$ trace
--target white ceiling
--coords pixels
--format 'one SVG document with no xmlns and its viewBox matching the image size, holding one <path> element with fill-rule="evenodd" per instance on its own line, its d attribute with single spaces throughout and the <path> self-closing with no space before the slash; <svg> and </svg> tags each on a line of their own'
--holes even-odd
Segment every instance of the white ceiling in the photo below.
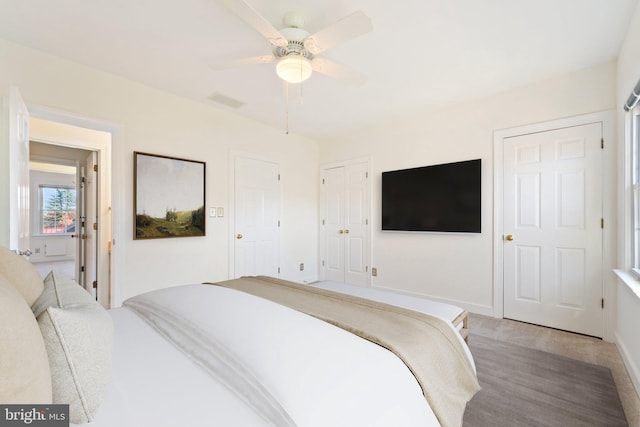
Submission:
<svg viewBox="0 0 640 427">
<path fill-rule="evenodd" d="M 419 111 L 438 108 L 610 61 L 616 58 L 638 0 L 406 0 L 400 1 L 366 0 L 246 0 L 275 26 L 280 27 L 283 14 L 294 9 L 306 16 L 306 29 L 312 34 L 353 11 L 361 10 L 372 19 L 373 31 L 323 53 L 325 57 L 363 72 L 368 78 L 364 85 L 355 87 L 316 73 L 300 88 L 290 88 L 289 131 L 322 140 Z M 170 92 L 240 114 L 284 130 L 286 113 L 284 85 L 275 75 L 274 64 L 253 65 L 224 71 L 213 70 L 209 65 L 224 59 L 270 54 L 269 44 L 263 37 L 214 0 L 0 0 L 0 37 Z M 216 92 L 243 102 L 244 106 L 234 109 L 208 99 Z"/>
</svg>

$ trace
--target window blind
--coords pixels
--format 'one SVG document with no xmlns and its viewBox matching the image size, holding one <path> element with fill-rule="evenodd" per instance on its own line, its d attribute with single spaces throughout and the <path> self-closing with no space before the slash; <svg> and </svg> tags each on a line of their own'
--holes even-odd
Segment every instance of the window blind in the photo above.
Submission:
<svg viewBox="0 0 640 427">
<path fill-rule="evenodd" d="M 640 98 L 640 81 L 638 81 L 638 82 L 630 95 L 627 100 L 624 106 L 625 111 L 629 111 L 634 108 Z"/>
</svg>

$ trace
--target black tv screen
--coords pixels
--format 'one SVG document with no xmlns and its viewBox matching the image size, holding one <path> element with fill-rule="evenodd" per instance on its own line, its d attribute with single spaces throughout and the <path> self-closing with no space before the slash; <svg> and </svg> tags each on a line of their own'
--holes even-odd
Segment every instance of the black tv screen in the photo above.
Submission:
<svg viewBox="0 0 640 427">
<path fill-rule="evenodd" d="M 382 230 L 481 233 L 481 159 L 472 160 L 393 171 L 382 172 Z"/>
</svg>

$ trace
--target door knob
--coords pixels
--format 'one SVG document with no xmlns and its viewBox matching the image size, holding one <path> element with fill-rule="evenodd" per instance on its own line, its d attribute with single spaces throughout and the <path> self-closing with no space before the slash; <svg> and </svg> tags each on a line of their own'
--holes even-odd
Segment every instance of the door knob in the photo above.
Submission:
<svg viewBox="0 0 640 427">
<path fill-rule="evenodd" d="M 237 234 L 236 238 L 238 239 L 242 239 L 243 237 L 243 235 L 241 234 Z"/>
<path fill-rule="evenodd" d="M 347 229 L 343 232 L 345 232 L 345 234 L 349 234 L 349 230 Z"/>
<path fill-rule="evenodd" d="M 513 235 L 509 235 L 511 234 L 507 235 L 506 235 L 505 239 L 508 241 L 513 241 L 514 239 Z"/>
<path fill-rule="evenodd" d="M 345 232 L 341 229 L 339 230 L 338 231 L 339 234 L 343 234 Z"/>
</svg>

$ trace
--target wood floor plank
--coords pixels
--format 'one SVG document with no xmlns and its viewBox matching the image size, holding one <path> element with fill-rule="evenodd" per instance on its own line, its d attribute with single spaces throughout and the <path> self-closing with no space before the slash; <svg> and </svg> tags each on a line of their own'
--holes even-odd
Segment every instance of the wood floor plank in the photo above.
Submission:
<svg viewBox="0 0 640 427">
<path fill-rule="evenodd" d="M 561 427 L 584 426 L 621 427 L 628 426 L 611 372 L 608 368 L 472 334 L 470 347 L 475 360 L 480 384 L 483 388 L 467 406 L 463 427 L 499 427 L 504 426 Z"/>
</svg>

